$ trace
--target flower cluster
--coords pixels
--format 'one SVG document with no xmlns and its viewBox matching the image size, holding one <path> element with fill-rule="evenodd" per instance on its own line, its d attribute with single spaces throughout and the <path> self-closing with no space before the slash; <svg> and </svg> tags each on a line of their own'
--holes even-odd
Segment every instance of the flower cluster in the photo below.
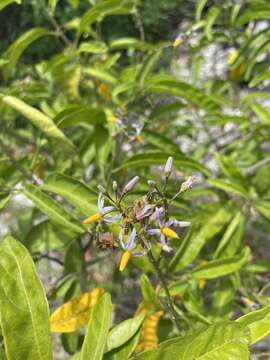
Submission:
<svg viewBox="0 0 270 360">
<path fill-rule="evenodd" d="M 145 256 L 151 249 L 154 244 L 159 245 L 163 251 L 170 253 L 173 249 L 168 242 L 168 238 L 178 238 L 178 228 L 186 227 L 190 226 L 190 222 L 170 218 L 169 213 L 172 201 L 179 195 L 191 188 L 195 180 L 194 176 L 189 177 L 181 184 L 177 193 L 169 199 L 166 195 L 166 191 L 168 180 L 173 170 L 173 158 L 169 157 L 165 165 L 164 170 L 165 179 L 162 191 L 154 181 L 148 180 L 149 189 L 145 196 L 129 204 L 123 201 L 128 194 L 133 191 L 140 180 L 139 176 L 133 177 L 119 192 L 117 183 L 114 180 L 113 187 L 114 197 L 103 187 L 99 185 L 98 212 L 86 218 L 83 223 L 88 225 L 94 222 L 101 221 L 109 226 L 112 224 L 118 224 L 119 228 L 118 244 L 123 249 L 119 270 L 123 271 L 126 267 L 131 257 L 136 257 Z M 105 198 L 110 204 L 110 206 L 104 206 Z"/>
</svg>

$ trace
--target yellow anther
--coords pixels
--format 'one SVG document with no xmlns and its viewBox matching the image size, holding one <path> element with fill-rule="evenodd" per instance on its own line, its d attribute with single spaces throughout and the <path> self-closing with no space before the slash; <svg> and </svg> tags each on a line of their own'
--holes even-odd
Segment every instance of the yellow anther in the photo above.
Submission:
<svg viewBox="0 0 270 360">
<path fill-rule="evenodd" d="M 178 37 L 174 40 L 173 47 L 175 48 L 181 45 L 182 41 L 183 40 L 179 37 Z"/>
<path fill-rule="evenodd" d="M 199 287 L 200 289 L 204 289 L 204 288 L 206 284 L 206 280 L 204 279 L 199 279 Z"/>
<path fill-rule="evenodd" d="M 118 118 L 116 116 L 112 115 L 113 116 L 108 116 L 107 120 L 109 123 L 116 124 L 118 120 Z"/>
<path fill-rule="evenodd" d="M 95 213 L 97 214 L 92 215 L 89 217 L 83 220 L 83 224 L 89 224 L 96 221 L 100 220 L 102 216 L 100 213 Z"/>
<path fill-rule="evenodd" d="M 123 253 L 120 263 L 119 270 L 120 272 L 124 271 L 131 257 L 131 252 L 127 250 Z"/>
<path fill-rule="evenodd" d="M 178 236 L 176 232 L 172 230 L 168 227 L 163 227 L 161 230 L 164 235 L 172 238 L 177 238 Z"/>
<path fill-rule="evenodd" d="M 135 138 L 138 143 L 143 144 L 144 144 L 144 140 L 140 134 L 136 134 Z"/>
</svg>

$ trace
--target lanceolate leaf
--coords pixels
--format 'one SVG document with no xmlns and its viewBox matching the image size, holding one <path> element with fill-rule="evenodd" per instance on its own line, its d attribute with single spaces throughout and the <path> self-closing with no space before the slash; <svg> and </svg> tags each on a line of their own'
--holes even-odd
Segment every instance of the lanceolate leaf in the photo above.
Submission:
<svg viewBox="0 0 270 360">
<path fill-rule="evenodd" d="M 112 328 L 112 329 L 109 333 L 107 343 L 107 351 L 109 351 L 115 348 L 119 347 L 125 343 L 132 337 L 136 334 L 140 327 L 145 317 L 145 313 L 140 315 L 136 316 L 133 318 L 123 321 L 117 325 Z"/>
<path fill-rule="evenodd" d="M 49 313 L 45 292 L 37 275 L 34 264 L 29 254 L 22 244 L 11 237 L 7 237 L 0 247 L 0 267 L 1 271 L 0 284 L 0 304 L 1 324 L 5 345 L 6 355 L 9 360 L 22 360 L 26 359 L 33 360 L 48 360 L 52 359 L 52 353 L 48 319 Z"/>
<path fill-rule="evenodd" d="M 90 291 L 79 296 L 64 304 L 58 308 L 51 314 L 50 319 L 50 330 L 53 332 L 62 332 L 60 333 L 72 332 L 76 330 L 82 326 L 87 325 L 91 311 L 101 296 L 105 291 L 101 288 L 95 288 L 94 290 Z"/>
<path fill-rule="evenodd" d="M 249 331 L 238 324 L 229 321 L 215 324 L 208 327 L 191 335 L 183 337 L 171 339 L 160 344 L 157 349 L 144 352 L 136 356 L 132 357 L 132 360 L 138 359 L 139 360 L 176 359 L 174 360 L 189 360 L 193 359 L 208 360 L 216 359 L 223 360 L 249 360 L 249 354 L 248 346 L 249 342 Z"/>
<path fill-rule="evenodd" d="M 225 179 L 212 179 L 208 180 L 208 182 L 209 184 L 218 188 L 226 192 L 232 193 L 245 198 L 248 198 L 248 193 L 246 189 L 242 186 L 235 182 Z"/>
<path fill-rule="evenodd" d="M 251 344 L 253 344 L 257 342 L 266 336 L 270 333 L 270 305 L 263 307 L 264 308 L 249 313 L 237 319 L 236 321 L 249 329 L 251 337 Z"/>
<path fill-rule="evenodd" d="M 179 167 L 188 168 L 193 170 L 202 172 L 203 174 L 208 175 L 208 169 L 198 162 L 192 159 L 185 156 L 169 153 L 161 152 L 163 153 L 157 152 L 146 153 L 135 155 L 129 159 L 118 168 L 115 171 L 132 167 L 142 167 L 150 165 L 162 165 L 165 163 L 169 156 L 173 156 L 174 164 Z"/>
<path fill-rule="evenodd" d="M 227 275 L 238 270 L 249 260 L 250 254 L 250 250 L 246 247 L 243 252 L 236 256 L 223 259 L 219 260 L 215 260 L 203 265 L 197 267 L 191 271 L 191 275 L 198 279 L 211 279 Z"/>
<path fill-rule="evenodd" d="M 67 139 L 63 132 L 54 124 L 53 120 L 43 113 L 35 108 L 27 104 L 21 100 L 15 97 L 11 96 L 5 96 L 1 98 L 3 102 L 21 114 L 42 131 L 50 138 L 60 141 L 72 147 L 73 146 L 69 139 Z"/>
<path fill-rule="evenodd" d="M 58 203 L 52 198 L 37 187 L 30 184 L 25 187 L 24 193 L 41 211 L 48 215 L 52 222 L 53 222 L 68 229 L 74 233 L 81 234 L 85 232 L 84 227 L 78 222 Z"/>
<path fill-rule="evenodd" d="M 106 344 L 110 326 L 111 326 L 112 306 L 110 295 L 106 292 L 101 298 L 95 306 L 93 310 L 90 315 L 87 331 L 84 340 L 82 347 L 80 360 L 100 360 L 102 359 Z"/>
<path fill-rule="evenodd" d="M 72 107 L 64 110 L 57 114 L 54 120 L 58 127 L 62 129 L 70 126 L 87 125 L 91 125 L 99 123 L 104 123 L 106 119 L 105 120 L 105 115 L 103 111 L 99 109 L 95 108 L 79 106 L 75 106 L 77 107 Z"/>
<path fill-rule="evenodd" d="M 140 336 L 140 330 L 138 330 L 137 333 L 124 344 L 121 346 L 113 350 L 112 350 L 104 355 L 104 360 L 127 360 L 133 352 L 135 349 L 138 343 Z"/>
<path fill-rule="evenodd" d="M 68 176 L 61 174 L 55 174 L 51 175 L 46 179 L 45 184 L 41 187 L 45 190 L 62 196 L 68 201 L 82 212 L 88 214 L 96 210 L 96 204 L 97 196 L 94 191 L 93 191 L 81 182 Z"/>
<path fill-rule="evenodd" d="M 5 76 L 7 76 L 8 77 L 16 65 L 17 62 L 22 54 L 29 45 L 40 38 L 46 35 L 50 35 L 50 31 L 44 28 L 33 28 L 22 35 L 7 49 L 3 55 L 4 58 L 9 60 L 6 66 L 5 67 Z"/>
<path fill-rule="evenodd" d="M 21 4 L 21 1 L 19 0 L 0 0 L 0 10 L 4 9 L 5 7 L 13 3 L 20 4 Z"/>
</svg>

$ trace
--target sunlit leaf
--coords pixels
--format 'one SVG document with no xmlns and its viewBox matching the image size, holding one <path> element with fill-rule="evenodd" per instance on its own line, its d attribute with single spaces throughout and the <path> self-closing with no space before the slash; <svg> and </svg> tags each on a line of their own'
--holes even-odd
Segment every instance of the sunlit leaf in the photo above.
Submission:
<svg viewBox="0 0 270 360">
<path fill-rule="evenodd" d="M 0 245 L 0 267 L 1 271 L 0 286 L 0 301 L 1 327 L 5 343 L 5 349 L 8 360 L 18 359 L 41 360 L 48 360 L 52 359 L 51 339 L 50 339 L 48 318 L 49 314 L 45 292 L 36 272 L 34 264 L 29 254 L 22 244 L 11 237 L 7 237 L 4 242 Z"/>
<path fill-rule="evenodd" d="M 83 326 L 87 325 L 91 311 L 101 296 L 104 292 L 104 290 L 100 288 L 97 288 L 93 290 L 83 294 L 62 305 L 53 312 L 50 317 L 50 330 L 53 332 L 59 332 L 63 333 L 68 332 L 72 332 Z"/>
</svg>

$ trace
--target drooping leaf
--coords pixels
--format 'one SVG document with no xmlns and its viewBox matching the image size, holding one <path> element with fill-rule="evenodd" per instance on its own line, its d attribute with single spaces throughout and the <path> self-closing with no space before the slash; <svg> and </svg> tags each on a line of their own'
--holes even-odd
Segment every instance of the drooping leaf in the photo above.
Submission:
<svg viewBox="0 0 270 360">
<path fill-rule="evenodd" d="M 54 124 L 53 120 L 43 113 L 35 108 L 27 104 L 23 101 L 15 97 L 11 96 L 3 96 L 1 100 L 6 104 L 11 107 L 15 110 L 20 113 L 25 117 L 32 123 L 47 135 L 48 137 L 66 144 L 71 147 L 73 147 L 73 144 L 71 142 L 58 127 Z"/>
<path fill-rule="evenodd" d="M 44 28 L 33 28 L 22 35 L 10 45 L 3 55 L 5 59 L 9 60 L 5 67 L 5 71 L 4 73 L 6 77 L 9 77 L 12 71 L 15 67 L 18 61 L 22 54 L 29 45 L 40 38 L 51 33 L 50 32 L 49 30 Z"/>
<path fill-rule="evenodd" d="M 210 261 L 209 263 L 196 267 L 191 271 L 191 275 L 198 279 L 212 279 L 230 274 L 238 270 L 249 260 L 250 256 L 250 250 L 247 246 L 240 254 L 232 257 L 216 260 Z"/>
<path fill-rule="evenodd" d="M 59 332 L 63 333 L 68 332 L 72 332 L 83 326 L 87 325 L 91 311 L 97 302 L 104 292 L 103 288 L 96 288 L 93 290 L 88 292 L 81 295 L 62 305 L 53 312 L 50 317 L 50 330 L 53 332 Z"/>
<path fill-rule="evenodd" d="M 113 349 L 117 348 L 126 343 L 129 339 L 135 335 L 141 326 L 143 321 L 145 317 L 145 314 L 142 314 L 130 319 L 122 321 L 122 322 L 112 328 L 109 333 L 108 337 L 106 350 L 109 351 Z"/>
<path fill-rule="evenodd" d="M 71 177 L 61 174 L 55 173 L 46 178 L 44 185 L 41 187 L 45 190 L 62 196 L 69 202 L 85 214 L 89 214 L 97 209 L 96 203 L 97 197 L 94 191 L 89 188 L 83 183 Z"/>
<path fill-rule="evenodd" d="M 150 165 L 164 165 L 169 156 L 173 156 L 174 164 L 180 167 L 187 168 L 197 171 L 201 172 L 206 175 L 208 175 L 208 169 L 198 162 L 190 158 L 183 155 L 161 152 L 146 152 L 146 153 L 135 155 L 122 164 L 120 167 L 115 170 L 116 171 L 123 169 L 135 167 L 144 167 Z"/>
<path fill-rule="evenodd" d="M 160 344 L 157 349 L 144 352 L 133 357 L 130 359 L 147 360 L 175 359 L 188 360 L 194 359 L 207 360 L 217 359 L 222 360 L 249 360 L 249 354 L 248 346 L 249 342 L 249 331 L 242 326 L 238 326 L 239 324 L 227 321 L 229 322 L 221 322 L 210 326 L 191 335 L 183 337 L 171 339 Z"/>
<path fill-rule="evenodd" d="M 270 305 L 267 306 L 255 311 L 253 311 L 237 319 L 236 321 L 249 329 L 251 338 L 251 344 L 253 344 L 257 342 L 266 336 L 270 333 Z"/>
<path fill-rule="evenodd" d="M 9 235 L 0 246 L 0 267 L 1 271 L 0 284 L 0 304 L 1 326 L 5 343 L 5 349 L 8 360 L 18 359 L 41 360 L 48 360 L 52 359 L 51 338 L 50 340 L 48 317 L 49 316 L 48 305 L 44 290 L 36 272 L 34 264 L 29 254 L 22 244 L 21 244 Z"/>
<path fill-rule="evenodd" d="M 112 307 L 111 298 L 109 294 L 105 293 L 97 303 L 91 312 L 86 333 L 82 347 L 80 360 L 101 360 L 104 353 L 109 331 L 111 325 Z"/>
<path fill-rule="evenodd" d="M 30 184 L 25 187 L 24 193 L 26 196 L 28 198 L 38 207 L 40 211 L 44 212 L 51 220 L 53 222 L 68 229 L 74 233 L 81 234 L 85 232 L 84 227 L 77 221 L 58 203 L 52 198 L 44 192 L 37 187 Z"/>
</svg>

